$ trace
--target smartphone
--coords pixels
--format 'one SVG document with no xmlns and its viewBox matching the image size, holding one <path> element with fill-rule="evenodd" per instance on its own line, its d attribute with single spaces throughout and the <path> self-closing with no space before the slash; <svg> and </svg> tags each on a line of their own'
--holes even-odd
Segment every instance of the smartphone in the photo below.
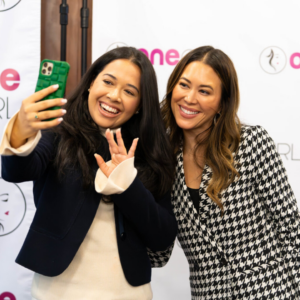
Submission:
<svg viewBox="0 0 300 300">
<path fill-rule="evenodd" d="M 40 67 L 38 79 L 36 87 L 36 92 L 48 87 L 52 85 L 59 84 L 59 88 L 53 93 L 47 96 L 40 101 L 51 99 L 59 98 L 63 98 L 64 96 L 67 78 L 69 72 L 70 66 L 67 62 L 57 61 L 46 59 L 41 62 Z M 56 106 L 48 109 L 49 110 L 60 109 L 60 107 Z"/>
</svg>

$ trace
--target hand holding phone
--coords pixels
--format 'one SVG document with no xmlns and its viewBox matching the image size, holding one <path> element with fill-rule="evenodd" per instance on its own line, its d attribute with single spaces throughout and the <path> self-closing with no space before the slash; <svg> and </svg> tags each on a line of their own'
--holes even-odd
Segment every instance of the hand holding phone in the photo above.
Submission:
<svg viewBox="0 0 300 300">
<path fill-rule="evenodd" d="M 66 99 L 59 98 L 41 101 L 50 95 L 54 93 L 59 89 L 59 85 L 55 85 L 51 86 L 37 92 L 22 101 L 22 104 L 13 127 L 11 135 L 11 143 L 12 147 L 17 148 L 26 143 L 27 139 L 35 135 L 39 130 L 48 129 L 54 127 L 58 125 L 63 121 L 62 117 L 67 111 L 63 109 L 59 109 L 51 110 L 51 108 L 56 107 L 60 107 L 67 103 Z"/>
<path fill-rule="evenodd" d="M 45 98 L 40 100 L 45 100 L 59 98 L 63 98 L 64 96 L 67 79 L 70 67 L 67 62 L 57 61 L 46 59 L 41 62 L 40 67 L 38 79 L 35 92 L 37 92 L 50 86 L 57 84 L 59 84 L 59 88 L 55 92 L 48 94 Z M 51 110 L 58 109 L 61 107 L 55 106 L 47 109 Z"/>
<path fill-rule="evenodd" d="M 27 139 L 35 135 L 39 130 L 51 128 L 60 124 L 63 119 L 61 117 L 67 112 L 63 109 L 59 109 L 66 103 L 66 99 L 62 99 L 64 95 L 68 72 L 70 67 L 68 63 L 64 62 L 54 61 L 45 59 L 41 62 L 40 66 L 38 79 L 35 93 L 24 100 L 23 101 L 19 112 L 11 133 L 11 144 L 15 149 L 26 143 Z"/>
</svg>

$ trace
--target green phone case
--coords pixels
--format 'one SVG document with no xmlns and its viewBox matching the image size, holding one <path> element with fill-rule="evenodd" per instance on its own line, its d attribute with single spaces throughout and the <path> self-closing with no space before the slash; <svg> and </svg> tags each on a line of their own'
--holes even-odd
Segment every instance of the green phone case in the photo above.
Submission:
<svg viewBox="0 0 300 300">
<path fill-rule="evenodd" d="M 46 88 L 52 85 L 59 84 L 59 88 L 53 93 L 48 95 L 48 96 L 41 100 L 41 101 L 49 99 L 62 98 L 64 97 L 65 89 L 70 66 L 67 62 L 56 61 L 47 59 L 46 59 L 41 62 L 40 67 L 38 79 L 36 88 L 36 92 Z M 43 75 L 42 70 L 44 63 L 48 63 L 47 62 L 53 63 L 53 67 L 52 74 L 48 76 L 48 75 Z M 60 109 L 60 107 L 56 106 L 55 107 L 49 108 L 49 110 Z"/>
</svg>

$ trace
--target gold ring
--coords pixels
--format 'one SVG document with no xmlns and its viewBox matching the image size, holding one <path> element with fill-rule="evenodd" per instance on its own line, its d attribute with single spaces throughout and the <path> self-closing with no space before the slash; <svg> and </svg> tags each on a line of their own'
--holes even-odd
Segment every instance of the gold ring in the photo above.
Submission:
<svg viewBox="0 0 300 300">
<path fill-rule="evenodd" d="M 38 115 L 36 113 L 35 118 L 36 119 L 38 119 Z"/>
</svg>

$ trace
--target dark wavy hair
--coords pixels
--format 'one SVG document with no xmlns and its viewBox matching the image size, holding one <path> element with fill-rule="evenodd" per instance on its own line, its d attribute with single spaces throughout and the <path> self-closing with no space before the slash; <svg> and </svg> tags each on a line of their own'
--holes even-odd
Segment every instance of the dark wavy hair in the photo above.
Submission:
<svg viewBox="0 0 300 300">
<path fill-rule="evenodd" d="M 212 124 L 204 138 L 201 132 L 197 137 L 197 144 L 194 153 L 194 161 L 200 168 L 204 168 L 198 164 L 197 155 L 200 145 L 206 145 L 205 162 L 212 168 L 212 178 L 209 183 L 207 189 L 207 193 L 212 200 L 224 211 L 222 203 L 220 199 L 220 192 L 233 182 L 235 177 L 239 175 L 234 165 L 233 154 L 237 150 L 240 140 L 240 135 L 241 125 L 237 113 L 240 99 L 239 95 L 238 78 L 233 64 L 229 57 L 223 52 L 210 46 L 204 46 L 195 49 L 184 56 L 179 62 L 173 71 L 168 81 L 167 88 L 167 93 L 162 104 L 162 113 L 165 125 L 168 129 L 170 136 L 171 145 L 174 151 L 174 156 L 178 153 L 183 141 L 183 131 L 177 124 L 171 109 L 171 103 L 172 93 L 174 88 L 178 82 L 186 66 L 195 61 L 199 61 L 211 67 L 221 80 L 222 88 L 220 106 L 221 114 L 216 113 L 216 122 Z"/>
<path fill-rule="evenodd" d="M 55 161 L 60 176 L 64 176 L 66 169 L 73 168 L 80 168 L 82 175 L 84 188 L 92 187 L 94 183 L 95 173 L 97 169 L 96 161 L 94 157 L 94 153 L 100 153 L 105 160 L 110 159 L 106 138 L 101 135 L 99 127 L 93 120 L 90 115 L 88 107 L 88 90 L 91 84 L 102 70 L 110 63 L 115 60 L 122 59 L 127 59 L 139 67 L 141 71 L 140 87 L 141 93 L 141 102 L 138 114 L 134 114 L 126 123 L 122 125 L 122 134 L 126 148 L 129 149 L 134 138 L 139 137 L 139 141 L 135 155 L 135 165 L 138 171 L 138 177 L 149 191 L 159 198 L 171 188 L 174 175 L 174 164 L 170 156 L 171 150 L 162 119 L 160 109 L 156 76 L 152 65 L 144 53 L 132 47 L 121 47 L 112 50 L 99 57 L 92 65 L 82 79 L 79 85 L 70 97 L 65 107 L 67 112 L 61 125 L 53 130 L 58 134 L 59 139 Z"/>
</svg>

